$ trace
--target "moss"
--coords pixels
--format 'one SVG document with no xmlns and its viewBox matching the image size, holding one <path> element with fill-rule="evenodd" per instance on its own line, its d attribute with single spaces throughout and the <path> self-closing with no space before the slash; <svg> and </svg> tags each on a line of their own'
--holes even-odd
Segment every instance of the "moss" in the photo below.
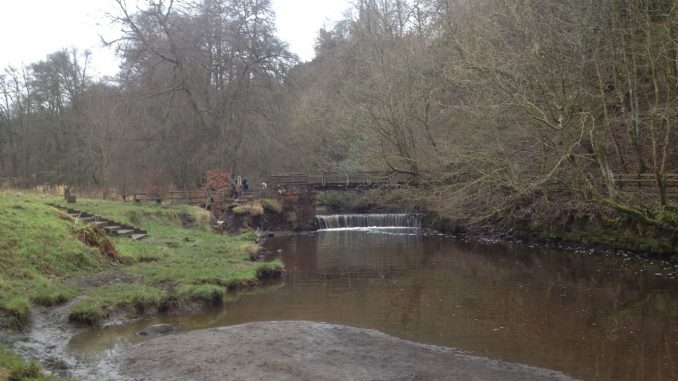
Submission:
<svg viewBox="0 0 678 381">
<path fill-rule="evenodd" d="M 669 226 L 678 226 L 678 213 L 671 210 L 666 209 L 658 212 L 654 219 L 657 224 L 661 225 L 663 224 Z"/>
<path fill-rule="evenodd" d="M 671 254 L 678 251 L 672 234 L 660 231 L 655 227 L 649 227 L 630 221 L 625 222 L 621 219 L 599 219 L 587 217 L 586 221 L 578 220 L 569 224 L 557 225 L 552 225 L 542 222 L 530 223 L 529 232 L 534 234 L 541 240 L 560 240 L 587 245 L 597 245 L 635 251 L 646 252 L 656 254 Z"/>
<path fill-rule="evenodd" d="M 263 199 L 261 202 L 262 207 L 266 210 L 270 211 L 277 214 L 281 214 L 283 211 L 283 207 L 277 200 L 271 199 Z"/>
</svg>

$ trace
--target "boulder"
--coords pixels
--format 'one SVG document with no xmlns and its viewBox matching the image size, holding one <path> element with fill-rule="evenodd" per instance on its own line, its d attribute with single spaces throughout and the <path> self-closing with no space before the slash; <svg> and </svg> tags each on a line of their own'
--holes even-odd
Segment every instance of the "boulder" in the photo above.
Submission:
<svg viewBox="0 0 678 381">
<path fill-rule="evenodd" d="M 152 325 L 146 328 L 141 331 L 137 332 L 137 336 L 149 337 L 153 337 L 165 335 L 170 334 L 175 332 L 176 330 L 174 326 L 167 324 L 159 324 L 155 325 Z"/>
</svg>

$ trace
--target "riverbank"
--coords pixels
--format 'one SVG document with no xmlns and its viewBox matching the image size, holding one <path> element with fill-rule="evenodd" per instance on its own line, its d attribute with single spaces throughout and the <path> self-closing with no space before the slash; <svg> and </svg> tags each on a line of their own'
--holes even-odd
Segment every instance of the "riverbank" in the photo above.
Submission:
<svg viewBox="0 0 678 381">
<path fill-rule="evenodd" d="M 164 311 L 200 308 L 220 304 L 230 291 L 254 286 L 265 278 L 279 275 L 283 267 L 279 261 L 265 263 L 252 260 L 252 253 L 257 251 L 256 237 L 253 232 L 237 236 L 220 235 L 212 232 L 208 212 L 199 208 L 182 205 L 168 206 L 82 199 L 75 206 L 80 210 L 143 228 L 150 236 L 141 242 L 124 237 L 103 237 L 108 246 L 105 254 L 100 250 L 101 238 L 93 242 L 82 237 L 88 227 L 80 221 L 70 217 L 47 203 L 62 203 L 59 198 L 16 191 L 1 191 L 0 196 L 0 286 L 0 327 L 5 331 L 31 331 L 31 307 L 40 306 L 69 305 L 63 324 L 103 325 L 122 322 Z"/>
<path fill-rule="evenodd" d="M 30 379 L 32 381 L 56 381 L 56 379 L 49 376 L 45 375 L 40 365 L 36 363 L 27 363 L 17 355 L 4 345 L 0 345 L 0 380 L 26 380 Z"/>
<path fill-rule="evenodd" d="M 198 380 L 206 381 L 237 380 L 310 380 L 333 381 L 348 380 L 484 380 L 488 381 L 537 380 L 573 380 L 559 372 L 467 355 L 449 348 L 418 344 L 389 336 L 378 331 L 304 321 L 278 321 L 253 323 L 196 331 L 156 338 L 131 346 L 116 358 L 122 374 L 133 379 L 173 381 Z"/>
<path fill-rule="evenodd" d="M 438 201 L 418 189 L 397 189 L 392 191 L 372 190 L 357 192 L 340 192 L 332 191 L 319 194 L 317 198 L 319 206 L 328 213 L 419 213 L 423 215 L 423 225 L 447 234 L 514 239 L 538 243 L 559 243 L 581 245 L 609 250 L 622 250 L 654 255 L 666 258 L 678 256 L 678 214 L 669 209 L 656 212 L 654 220 L 647 220 L 628 214 L 624 214 L 612 208 L 586 202 L 549 200 L 543 197 L 529 202 L 517 199 L 512 207 L 497 211 L 490 216 L 479 217 L 471 210 L 462 212 L 447 208 L 445 202 Z"/>
</svg>

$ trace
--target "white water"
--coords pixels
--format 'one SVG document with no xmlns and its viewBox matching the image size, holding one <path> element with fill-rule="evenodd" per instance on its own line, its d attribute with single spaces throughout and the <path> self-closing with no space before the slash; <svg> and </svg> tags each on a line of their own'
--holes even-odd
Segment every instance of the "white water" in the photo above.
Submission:
<svg viewBox="0 0 678 381">
<path fill-rule="evenodd" d="M 340 215 L 320 215 L 316 216 L 316 221 L 317 225 L 320 230 L 333 229 L 358 228 L 375 227 L 384 227 L 417 228 L 421 228 L 421 216 L 416 214 L 344 214 Z"/>
</svg>

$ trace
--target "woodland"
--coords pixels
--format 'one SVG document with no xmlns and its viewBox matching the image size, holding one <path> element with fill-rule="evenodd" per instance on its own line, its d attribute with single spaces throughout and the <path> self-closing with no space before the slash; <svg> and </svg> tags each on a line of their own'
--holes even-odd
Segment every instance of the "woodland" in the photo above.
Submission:
<svg viewBox="0 0 678 381">
<path fill-rule="evenodd" d="M 89 74 L 89 53 L 65 49 L 24 67 L 5 67 L 0 74 L 0 176 L 15 186 L 62 185 L 82 190 L 97 190 L 108 196 L 122 196 L 141 189 L 195 189 L 205 171 L 218 168 L 259 180 L 276 173 L 297 173 L 382 171 L 410 175 L 416 187 L 404 190 L 407 198 L 445 216 L 479 224 L 500 223 L 537 211 L 547 216 L 553 210 L 604 210 L 611 215 L 677 230 L 675 175 L 678 171 L 678 45 L 678 0 L 357 0 L 341 21 L 318 31 L 315 59 L 302 63 L 276 34 L 275 19 L 270 0 L 148 0 L 143 8 L 129 8 L 124 0 L 114 0 L 120 10 L 112 19 L 122 30 L 122 38 L 106 42 L 123 60 L 117 77 L 96 78 Z M 642 192 L 625 190 L 619 179 L 635 177 L 647 182 Z"/>
</svg>

